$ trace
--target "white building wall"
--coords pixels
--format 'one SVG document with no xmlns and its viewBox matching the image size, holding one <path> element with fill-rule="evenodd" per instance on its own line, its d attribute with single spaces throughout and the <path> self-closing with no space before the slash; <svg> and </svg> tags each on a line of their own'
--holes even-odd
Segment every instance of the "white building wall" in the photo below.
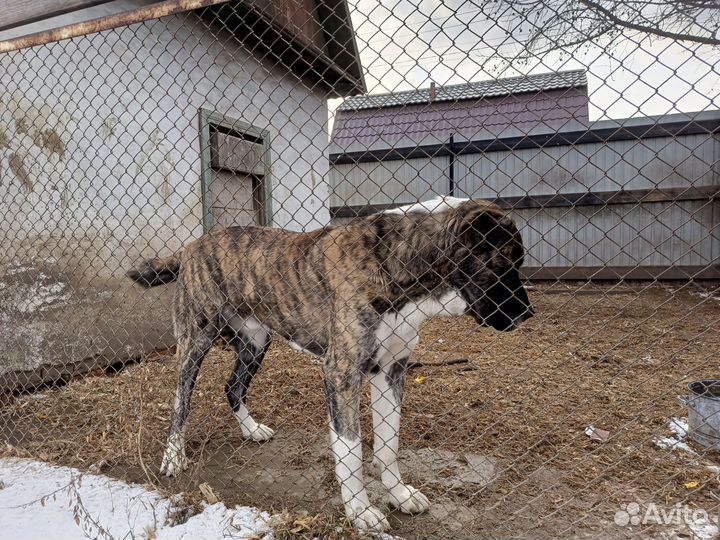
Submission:
<svg viewBox="0 0 720 540">
<path fill-rule="evenodd" d="M 0 342 L 8 344 L 0 353 L 0 375 L 11 371 L 0 387 L 33 384 L 100 367 L 173 343 L 170 315 L 171 286 L 143 292 L 123 275 L 141 257 L 168 254 L 203 233 L 199 115 L 200 107 L 270 132 L 273 225 L 297 230 L 317 228 L 328 223 L 327 95 L 315 85 L 307 85 L 286 68 L 255 57 L 229 33 L 189 13 L 78 38 L 0 55 L 0 182 L 3 202 L 0 217 Z M 126 10 L 148 2 L 123 0 L 91 9 Z M 76 12 L 62 17 L 61 25 L 93 17 Z"/>
<path fill-rule="evenodd" d="M 327 224 L 327 98 L 321 90 L 311 90 L 285 68 L 260 61 L 224 31 L 213 28 L 194 14 L 182 14 L 71 40 L 0 55 L 0 161 L 7 206 L 0 224 L 14 248 L 31 249 L 36 237 L 63 237 L 60 256 L 69 255 L 68 242 L 78 244 L 77 255 L 104 275 L 115 275 L 127 269 L 128 259 L 173 250 L 202 233 L 201 173 L 198 110 L 203 107 L 271 132 L 273 225 L 297 230 L 315 228 Z"/>
</svg>

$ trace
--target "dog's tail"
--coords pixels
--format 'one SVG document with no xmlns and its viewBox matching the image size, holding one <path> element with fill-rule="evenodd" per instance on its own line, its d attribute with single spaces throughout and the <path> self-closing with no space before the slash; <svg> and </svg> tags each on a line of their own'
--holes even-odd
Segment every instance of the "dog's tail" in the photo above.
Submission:
<svg viewBox="0 0 720 540">
<path fill-rule="evenodd" d="M 148 288 L 171 283 L 177 280 L 180 269 L 180 261 L 177 253 L 167 257 L 150 259 L 143 262 L 136 268 L 130 270 L 126 273 L 127 277 L 134 281 L 143 287 Z"/>
</svg>

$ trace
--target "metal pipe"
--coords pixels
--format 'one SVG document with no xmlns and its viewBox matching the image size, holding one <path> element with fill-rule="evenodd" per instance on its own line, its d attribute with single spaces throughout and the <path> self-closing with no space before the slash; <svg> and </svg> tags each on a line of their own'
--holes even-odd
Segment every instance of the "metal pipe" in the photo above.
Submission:
<svg viewBox="0 0 720 540">
<path fill-rule="evenodd" d="M 44 11 L 34 11 L 37 9 L 30 2 L 24 11 L 21 9 L 10 17 L 6 17 L 2 24 L 0 24 L 0 32 L 47 19 L 82 9 L 96 6 L 114 0 L 75 0 L 73 1 L 67 1 L 59 5 L 49 4 Z"/>
<path fill-rule="evenodd" d="M 455 196 L 455 189 L 456 185 L 455 178 L 455 167 L 456 157 L 454 145 L 454 136 L 451 134 L 449 138 L 449 168 L 448 172 L 449 186 L 448 192 L 449 196 Z"/>
<path fill-rule="evenodd" d="M 170 15 L 226 3 L 229 0 L 168 0 L 155 4 L 109 16 L 94 19 L 32 34 L 0 42 L 0 53 L 3 53 L 53 42 L 82 36 L 102 31 L 155 19 Z"/>
</svg>

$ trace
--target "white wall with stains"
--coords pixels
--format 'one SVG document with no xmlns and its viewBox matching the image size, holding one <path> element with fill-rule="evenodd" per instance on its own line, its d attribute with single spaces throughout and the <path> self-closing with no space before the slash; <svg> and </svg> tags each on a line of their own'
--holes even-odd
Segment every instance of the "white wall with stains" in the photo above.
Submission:
<svg viewBox="0 0 720 540">
<path fill-rule="evenodd" d="M 203 107 L 270 132 L 273 225 L 298 230 L 315 228 L 329 223 L 327 175 L 327 102 L 325 93 L 286 69 L 243 48 L 229 32 L 189 13 L 0 55 L 0 186 L 3 204 L 0 214 L 0 340 L 9 345 L 0 352 L 0 374 L 25 372 L 17 381 L 47 379 L 123 359 L 172 343 L 169 302 L 173 286 L 145 292 L 132 285 L 123 275 L 138 258 L 169 253 L 203 233 L 200 147 L 198 110 Z M 112 3 L 113 9 L 134 7 L 148 2 L 124 0 Z M 76 13 L 63 16 L 64 25 L 84 16 Z"/>
<path fill-rule="evenodd" d="M 90 264 L 102 275 L 118 275 L 137 256 L 169 251 L 202 234 L 202 218 L 198 110 L 201 106 L 271 132 L 273 224 L 293 229 L 310 229 L 327 224 L 327 106 L 324 92 L 310 88 L 286 68 L 257 59 L 228 33 L 191 14 L 183 14 L 0 56 L 0 176 L 7 203 L 0 226 L 14 249 L 40 236 L 63 237 L 62 256 L 67 256 L 68 242 L 79 247 L 79 265 Z"/>
</svg>

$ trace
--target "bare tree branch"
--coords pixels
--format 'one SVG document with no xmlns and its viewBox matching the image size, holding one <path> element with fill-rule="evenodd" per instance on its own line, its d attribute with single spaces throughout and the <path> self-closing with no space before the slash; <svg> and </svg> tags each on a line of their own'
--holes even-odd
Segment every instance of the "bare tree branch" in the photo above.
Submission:
<svg viewBox="0 0 720 540">
<path fill-rule="evenodd" d="M 710 45 L 720 45 L 720 40 L 715 38 L 696 35 L 671 32 L 645 24 L 639 24 L 624 20 L 618 17 L 612 12 L 601 5 L 590 0 L 577 0 L 578 2 L 599 13 L 609 21 L 614 24 L 621 27 L 648 33 L 662 37 Z"/>
<path fill-rule="evenodd" d="M 568 50 L 583 44 L 596 43 L 598 39 L 605 38 L 612 42 L 622 34 L 626 36 L 630 33 L 646 36 L 671 39 L 696 45 L 715 47 L 720 46 L 720 0 L 507 0 L 493 3 L 495 11 L 506 20 L 509 32 L 513 32 L 518 19 L 530 23 L 530 28 L 524 27 L 524 52 L 519 55 L 530 57 L 556 50 Z"/>
</svg>

